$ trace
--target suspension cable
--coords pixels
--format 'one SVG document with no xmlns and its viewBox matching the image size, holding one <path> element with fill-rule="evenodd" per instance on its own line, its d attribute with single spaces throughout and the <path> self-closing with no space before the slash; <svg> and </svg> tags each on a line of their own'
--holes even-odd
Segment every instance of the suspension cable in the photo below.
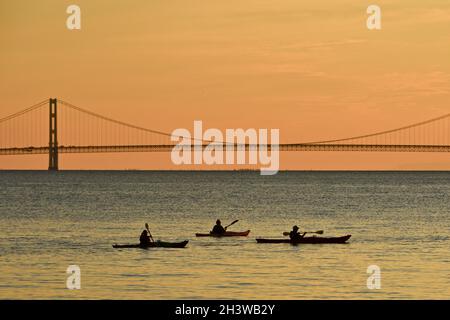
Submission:
<svg viewBox="0 0 450 320">
<path fill-rule="evenodd" d="M 45 100 L 40 102 L 27 108 L 8 116 L 0 119 L 0 123 L 13 119 L 24 114 L 32 111 L 43 106 L 44 104 L 48 103 L 48 99 Z"/>
</svg>

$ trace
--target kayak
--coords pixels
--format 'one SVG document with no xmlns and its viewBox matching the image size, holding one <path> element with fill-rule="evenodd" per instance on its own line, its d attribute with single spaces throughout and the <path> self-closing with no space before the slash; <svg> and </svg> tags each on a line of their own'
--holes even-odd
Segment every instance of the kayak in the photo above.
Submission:
<svg viewBox="0 0 450 320">
<path fill-rule="evenodd" d="M 346 243 L 352 235 L 345 235 L 347 236 L 337 237 L 316 237 L 318 236 L 306 237 L 302 238 L 296 241 L 293 241 L 289 239 L 266 239 L 258 238 L 256 239 L 257 243 L 281 243 L 304 244 L 315 244 L 338 243 Z"/>
<path fill-rule="evenodd" d="M 227 231 L 223 234 L 204 233 L 196 233 L 196 237 L 224 237 L 243 236 L 248 236 L 248 235 L 250 232 L 250 230 L 246 230 L 248 231 L 239 232 Z"/>
<path fill-rule="evenodd" d="M 189 241 L 188 240 L 180 242 L 168 242 L 160 241 L 158 240 L 147 245 L 133 244 L 126 244 L 122 245 L 116 244 L 113 245 L 113 248 L 163 248 L 183 248 L 187 245 Z"/>
</svg>

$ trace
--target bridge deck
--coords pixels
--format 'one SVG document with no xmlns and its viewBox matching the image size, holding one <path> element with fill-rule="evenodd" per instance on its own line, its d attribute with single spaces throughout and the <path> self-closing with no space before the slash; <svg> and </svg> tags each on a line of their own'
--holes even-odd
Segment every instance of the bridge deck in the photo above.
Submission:
<svg viewBox="0 0 450 320">
<path fill-rule="evenodd" d="M 352 144 L 279 144 L 281 145 L 271 147 L 270 145 L 266 148 L 270 149 L 278 146 L 279 151 L 285 152 L 288 151 L 342 151 L 365 152 L 450 152 L 450 145 L 374 145 Z M 58 153 L 105 153 L 128 152 L 171 152 L 175 146 L 173 145 L 137 145 L 107 146 L 58 146 Z M 49 153 L 49 147 L 27 147 L 25 148 L 0 148 L 0 155 L 22 155 L 45 154 Z M 253 145 L 234 145 L 233 150 L 241 150 L 245 147 L 246 150 L 256 150 L 261 147 Z M 200 148 L 205 149 L 207 144 L 200 146 L 192 146 L 190 150 L 194 151 Z"/>
</svg>

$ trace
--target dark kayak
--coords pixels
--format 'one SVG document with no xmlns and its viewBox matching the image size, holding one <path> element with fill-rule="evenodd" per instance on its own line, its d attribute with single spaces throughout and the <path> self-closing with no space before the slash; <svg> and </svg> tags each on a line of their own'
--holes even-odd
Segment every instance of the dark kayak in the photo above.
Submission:
<svg viewBox="0 0 450 320">
<path fill-rule="evenodd" d="M 337 243 L 346 243 L 352 235 L 345 235 L 347 236 L 337 237 L 315 237 L 317 236 L 309 237 L 305 237 L 300 239 L 296 241 L 293 241 L 289 239 L 256 239 L 257 243 L 282 243 L 303 244 L 316 244 Z"/>
<path fill-rule="evenodd" d="M 248 231 L 239 232 L 227 231 L 223 234 L 205 233 L 196 233 L 196 237 L 227 237 L 244 236 L 248 236 L 248 235 L 250 232 L 250 230 L 246 230 Z"/>
<path fill-rule="evenodd" d="M 139 244 L 127 244 L 121 245 L 115 244 L 114 243 L 113 248 L 183 248 L 187 245 L 189 241 L 188 240 L 181 242 L 169 242 L 159 241 L 158 239 L 158 241 L 150 243 L 149 245 L 142 246 Z"/>
</svg>

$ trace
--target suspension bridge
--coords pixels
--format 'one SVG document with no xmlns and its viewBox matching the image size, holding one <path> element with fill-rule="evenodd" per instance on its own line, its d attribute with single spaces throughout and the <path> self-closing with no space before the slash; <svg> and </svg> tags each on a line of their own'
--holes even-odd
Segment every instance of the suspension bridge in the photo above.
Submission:
<svg viewBox="0 0 450 320">
<path fill-rule="evenodd" d="M 62 153 L 99 153 L 122 152 L 171 152 L 178 142 L 174 142 L 170 133 L 149 129 L 120 121 L 95 113 L 62 100 L 50 98 L 25 109 L 0 119 L 0 155 L 20 155 L 49 154 L 49 170 L 58 170 L 59 166 L 58 155 Z M 395 129 L 339 139 L 293 143 L 281 143 L 275 146 L 271 145 L 265 146 L 269 149 L 276 147 L 280 151 L 364 151 L 387 152 L 450 152 L 450 113 L 446 115 Z M 249 150 L 252 146 L 247 144 L 243 145 L 235 144 L 236 148 L 243 147 Z M 205 148 L 212 141 L 202 141 L 200 147 Z"/>
</svg>

